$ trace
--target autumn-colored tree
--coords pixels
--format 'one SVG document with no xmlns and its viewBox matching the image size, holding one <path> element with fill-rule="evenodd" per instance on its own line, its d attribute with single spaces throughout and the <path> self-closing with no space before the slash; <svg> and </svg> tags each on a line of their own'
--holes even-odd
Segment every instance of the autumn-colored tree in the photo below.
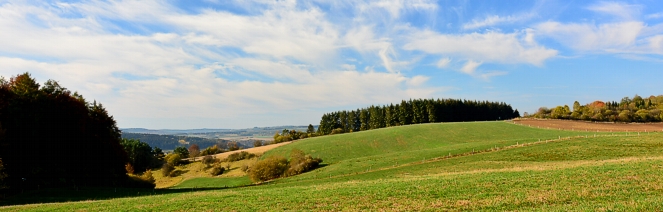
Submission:
<svg viewBox="0 0 663 212">
<path fill-rule="evenodd" d="M 200 149 L 198 145 L 196 144 L 191 145 L 188 149 L 189 155 L 190 157 L 194 158 L 200 155 Z"/>
</svg>

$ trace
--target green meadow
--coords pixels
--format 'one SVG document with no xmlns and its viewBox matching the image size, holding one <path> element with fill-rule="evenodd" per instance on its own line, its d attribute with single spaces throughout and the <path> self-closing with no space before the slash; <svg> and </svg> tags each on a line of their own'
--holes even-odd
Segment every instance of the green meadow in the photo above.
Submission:
<svg viewBox="0 0 663 212">
<path fill-rule="evenodd" d="M 146 210 L 230 211 L 335 210 L 403 210 L 407 211 L 476 210 L 576 211 L 580 210 L 601 211 L 663 211 L 663 134 L 659 133 L 614 133 L 601 133 L 539 129 L 502 122 L 469 122 L 460 123 L 423 124 L 312 138 L 298 141 L 267 152 L 263 157 L 271 155 L 287 155 L 295 148 L 323 159 L 323 166 L 313 171 L 296 176 L 254 185 L 245 177 L 219 178 L 198 178 L 185 181 L 169 189 L 152 190 L 133 195 L 128 191 L 122 191 L 124 195 L 91 195 L 98 198 L 46 199 L 46 192 L 21 195 L 9 199 L 5 204 L 17 203 L 26 204 L 0 207 L 4 211 L 113 211 Z M 76 196 L 76 192 L 70 190 L 67 195 Z M 40 195 L 46 203 L 38 204 Z"/>
</svg>

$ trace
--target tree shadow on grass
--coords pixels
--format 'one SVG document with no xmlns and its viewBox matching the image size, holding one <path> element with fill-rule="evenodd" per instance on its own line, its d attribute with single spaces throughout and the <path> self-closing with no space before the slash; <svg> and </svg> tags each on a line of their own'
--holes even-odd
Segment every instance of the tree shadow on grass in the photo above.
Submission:
<svg viewBox="0 0 663 212">
<path fill-rule="evenodd" d="M 0 194 L 0 207 L 3 206 L 31 204 L 48 203 L 55 203 L 85 201 L 104 200 L 118 198 L 151 196 L 180 193 L 215 190 L 220 190 L 241 187 L 255 186 L 253 185 L 242 185 L 244 186 L 228 187 L 216 187 L 194 188 L 175 188 L 157 189 L 135 188 L 119 188 L 97 187 L 67 188 L 53 188 L 36 190 L 14 193 L 3 198 L 3 194 Z"/>
</svg>

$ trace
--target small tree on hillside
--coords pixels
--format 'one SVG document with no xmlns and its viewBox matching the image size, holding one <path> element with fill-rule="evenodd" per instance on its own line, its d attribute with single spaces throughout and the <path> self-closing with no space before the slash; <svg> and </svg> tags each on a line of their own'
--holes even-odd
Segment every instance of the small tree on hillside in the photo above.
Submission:
<svg viewBox="0 0 663 212">
<path fill-rule="evenodd" d="M 253 145 L 255 146 L 253 147 L 258 147 L 263 146 L 263 142 L 259 140 L 255 140 L 257 141 L 254 141 Z"/>
<path fill-rule="evenodd" d="M 165 155 L 161 148 L 157 147 L 154 147 L 152 151 L 153 159 L 152 163 L 152 167 L 160 167 L 163 163 L 165 159 Z"/>
<path fill-rule="evenodd" d="M 307 134 L 314 133 L 315 131 L 315 130 L 312 124 L 309 124 L 307 128 Z"/>
<path fill-rule="evenodd" d="M 240 148 L 237 142 L 235 141 L 231 141 L 233 142 L 228 142 L 228 150 L 231 151 L 239 150 Z"/>
<path fill-rule="evenodd" d="M 177 154 L 183 158 L 188 158 L 189 156 L 189 152 L 187 148 L 183 147 L 178 147 L 174 149 L 173 153 Z"/>
<path fill-rule="evenodd" d="M 191 145 L 188 149 L 188 150 L 190 157 L 194 158 L 200 155 L 200 149 L 198 145 L 196 144 Z"/>
</svg>

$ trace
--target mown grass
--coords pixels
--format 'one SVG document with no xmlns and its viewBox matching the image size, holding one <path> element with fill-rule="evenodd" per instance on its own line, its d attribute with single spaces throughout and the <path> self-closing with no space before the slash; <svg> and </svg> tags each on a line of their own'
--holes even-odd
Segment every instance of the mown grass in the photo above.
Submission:
<svg viewBox="0 0 663 212">
<path fill-rule="evenodd" d="M 352 134 L 295 142 L 300 146 L 292 147 L 285 146 L 275 151 L 285 153 L 294 148 L 321 155 L 338 155 L 338 159 L 331 159 L 329 165 L 312 172 L 255 186 L 236 188 L 188 192 L 184 189 L 168 189 L 179 192 L 107 200 L 4 207 L 0 210 L 25 210 L 29 211 L 52 210 L 70 211 L 81 210 L 105 211 L 148 210 L 230 210 L 251 211 L 260 210 L 422 210 L 426 211 L 453 210 L 506 210 L 575 211 L 581 210 L 602 211 L 659 211 L 663 209 L 663 134 L 655 134 L 635 136 L 577 138 L 510 148 L 452 158 L 418 159 L 419 155 L 414 155 L 410 161 L 399 158 L 399 166 L 391 166 L 393 152 L 374 150 L 361 143 L 367 152 L 356 157 L 349 153 L 332 153 L 322 152 L 321 148 L 328 148 L 323 144 L 306 144 L 310 142 L 326 142 L 340 144 L 352 136 L 369 138 L 369 135 Z M 461 145 L 478 143 L 489 148 L 492 140 L 497 145 L 504 141 L 505 145 L 515 141 L 538 141 L 537 137 L 550 136 L 549 139 L 565 135 L 572 136 L 580 133 L 534 129 L 497 122 L 487 123 L 460 123 L 452 128 L 478 128 L 472 124 L 480 125 L 490 133 L 505 131 L 501 135 L 471 136 L 464 140 L 461 135 L 440 137 L 436 141 L 412 134 L 405 141 L 413 144 L 404 145 L 403 150 L 412 154 L 427 151 L 415 145 L 428 145 L 442 156 L 448 154 L 441 147 L 455 148 L 460 153 L 468 148 Z M 349 160 L 358 163 L 365 157 L 371 157 L 377 165 L 384 161 L 385 166 L 347 172 L 335 166 Z M 441 136 L 446 133 L 433 132 L 441 129 L 433 126 L 430 134 Z M 201 185 L 205 183 L 216 183 L 202 179 L 190 185 Z M 371 135 L 375 139 L 389 139 L 377 133 Z M 521 131 L 531 137 L 516 135 Z M 328 175 L 328 173 L 344 173 L 337 175 Z"/>
</svg>

